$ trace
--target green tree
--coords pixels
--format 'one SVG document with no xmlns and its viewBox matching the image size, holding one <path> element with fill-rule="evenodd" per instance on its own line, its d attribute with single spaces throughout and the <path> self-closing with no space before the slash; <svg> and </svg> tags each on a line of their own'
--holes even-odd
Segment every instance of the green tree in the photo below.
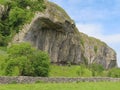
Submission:
<svg viewBox="0 0 120 90">
<path fill-rule="evenodd" d="M 11 58 L 12 57 L 16 57 L 27 56 L 28 58 L 28 55 L 32 55 L 36 50 L 36 49 L 32 47 L 29 43 L 22 43 L 18 44 L 13 44 L 13 45 L 9 47 L 7 51 Z"/>
<path fill-rule="evenodd" d="M 6 60 L 5 58 L 4 67 L 2 69 L 6 72 L 3 74 L 11 76 L 13 75 L 18 76 L 18 75 L 27 76 L 48 76 L 49 74 L 49 68 L 50 60 L 48 54 L 42 51 L 37 50 L 30 45 L 31 44 L 25 43 L 19 43 L 21 44 L 16 44 L 12 45 L 9 49 L 8 47 L 7 53 L 8 51 L 8 56 Z"/>
<path fill-rule="evenodd" d="M 49 73 L 49 64 L 50 62 L 49 62 L 50 61 L 48 56 L 47 53 L 44 52 L 38 51 L 36 53 L 34 53 L 34 56 L 32 60 L 33 60 L 32 64 L 33 63 L 34 71 L 37 74 L 37 76 L 46 76 L 47 75 L 48 76 L 48 73 Z M 35 61 L 34 61 L 35 58 Z M 40 71 L 42 71 L 40 72 Z M 49 60 L 49 61 L 48 61 Z"/>
</svg>

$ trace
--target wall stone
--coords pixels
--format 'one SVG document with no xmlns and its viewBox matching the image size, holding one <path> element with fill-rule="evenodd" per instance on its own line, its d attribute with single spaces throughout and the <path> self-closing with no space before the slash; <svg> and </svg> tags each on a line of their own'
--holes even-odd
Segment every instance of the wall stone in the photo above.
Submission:
<svg viewBox="0 0 120 90">
<path fill-rule="evenodd" d="M 104 77 L 98 77 L 84 78 L 83 77 L 79 78 L 69 78 L 63 77 L 59 78 L 55 78 L 49 77 L 51 78 L 47 77 L 32 77 L 24 76 L 12 77 L 2 76 L 4 77 L 0 77 L 0 84 L 4 84 L 19 83 L 35 83 L 39 82 L 52 83 L 66 83 L 81 82 L 99 82 L 103 81 L 110 82 L 120 82 L 120 78 L 116 78 Z"/>
</svg>

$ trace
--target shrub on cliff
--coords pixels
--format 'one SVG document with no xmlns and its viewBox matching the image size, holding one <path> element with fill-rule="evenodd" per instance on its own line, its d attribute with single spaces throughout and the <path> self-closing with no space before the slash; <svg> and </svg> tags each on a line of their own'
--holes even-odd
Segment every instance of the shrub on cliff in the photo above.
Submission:
<svg viewBox="0 0 120 90">
<path fill-rule="evenodd" d="M 4 75 L 15 76 L 19 76 L 17 75 L 22 76 L 48 76 L 49 72 L 49 68 L 50 60 L 48 54 L 44 52 L 40 51 L 37 50 L 30 45 L 31 44 L 25 43 L 20 43 L 22 44 L 18 44 L 12 45 L 9 49 L 8 47 L 7 53 L 8 51 L 8 57 L 6 58 L 4 63 L 2 64 L 5 66 L 2 66 L 3 72 L 4 70 Z"/>
</svg>

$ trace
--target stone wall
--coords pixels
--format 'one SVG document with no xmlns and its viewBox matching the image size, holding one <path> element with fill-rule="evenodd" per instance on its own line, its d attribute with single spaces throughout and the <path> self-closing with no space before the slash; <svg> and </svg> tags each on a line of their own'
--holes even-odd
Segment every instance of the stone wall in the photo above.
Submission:
<svg viewBox="0 0 120 90">
<path fill-rule="evenodd" d="M 65 77 L 61 78 L 55 78 L 41 77 L 32 77 L 24 76 L 12 77 L 2 76 L 4 77 L 0 77 L 0 84 L 4 84 L 17 83 L 35 83 L 39 82 L 52 83 L 63 83 L 78 82 L 99 82 L 104 81 L 108 82 L 106 81 L 111 82 L 120 82 L 120 78 L 116 78 L 102 77 L 98 77 L 84 78 L 80 77 L 82 78 L 65 78 L 67 77 L 63 78 Z"/>
</svg>

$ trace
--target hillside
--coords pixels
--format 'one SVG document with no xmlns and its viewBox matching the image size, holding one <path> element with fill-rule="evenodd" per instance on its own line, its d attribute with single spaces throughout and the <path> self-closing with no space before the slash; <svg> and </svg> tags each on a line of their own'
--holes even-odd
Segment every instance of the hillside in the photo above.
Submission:
<svg viewBox="0 0 120 90">
<path fill-rule="evenodd" d="M 62 8 L 57 5 L 46 0 L 43 3 L 43 0 L 38 0 L 42 2 L 39 2 L 36 6 L 40 4 L 41 8 L 29 6 L 32 4 L 26 4 L 25 2 L 25 6 L 18 6 L 18 8 L 15 8 L 13 4 L 11 7 L 13 8 L 9 8 L 8 4 L 0 5 L 0 15 L 1 21 L 4 27 L 5 22 L 10 22 L 7 29 L 5 28 L 1 28 L 2 30 L 5 29 L 6 32 L 0 34 L 0 38 L 1 36 L 2 38 L 0 41 L 0 45 L 3 46 L 7 44 L 9 41 L 9 44 L 16 43 L 25 42 L 29 42 L 34 46 L 39 49 L 45 51 L 49 53 L 51 60 L 52 63 L 67 64 L 76 64 L 78 65 L 82 63 L 83 64 L 90 65 L 88 64 L 96 63 L 100 64 L 105 68 L 111 68 L 116 66 L 116 55 L 115 51 L 108 46 L 103 42 L 99 40 L 92 37 L 90 37 L 78 31 L 78 30 L 74 22 L 67 14 Z M 18 17 L 15 17 L 16 13 L 17 13 Z M 13 12 L 16 11 L 17 10 L 21 12 L 19 12 Z M 32 2 L 36 2 L 38 1 L 29 1 Z M 0 26 L 2 26 L 1 23 Z M 2 42 L 6 41 L 5 42 L 5 43 Z M 30 0 L 25 0 L 28 1 Z"/>
</svg>

